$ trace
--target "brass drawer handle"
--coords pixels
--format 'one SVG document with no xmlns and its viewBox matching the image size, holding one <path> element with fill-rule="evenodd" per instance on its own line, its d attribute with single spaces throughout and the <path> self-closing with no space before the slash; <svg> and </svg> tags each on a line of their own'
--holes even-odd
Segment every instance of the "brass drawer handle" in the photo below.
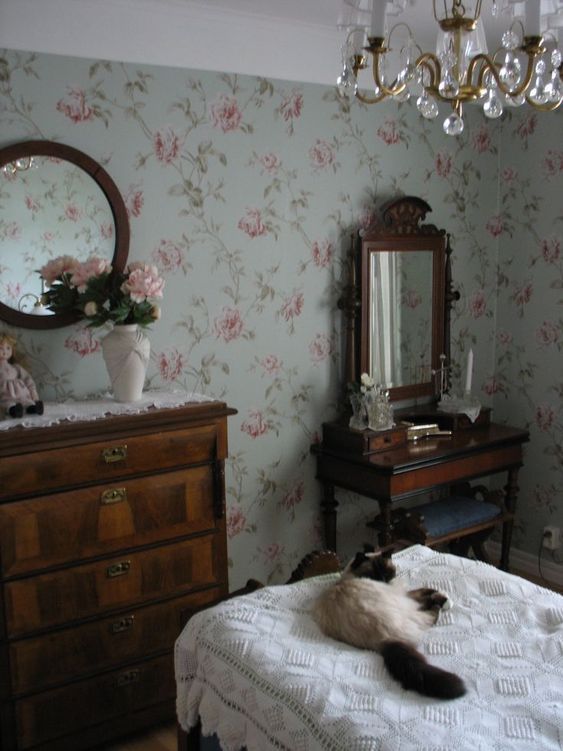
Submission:
<svg viewBox="0 0 563 751">
<path fill-rule="evenodd" d="M 125 461 L 127 457 L 127 444 L 122 445 L 102 450 L 102 457 L 104 461 L 108 464 L 123 461 Z"/>
<path fill-rule="evenodd" d="M 131 565 L 131 561 L 127 560 L 109 566 L 106 570 L 107 577 L 112 578 L 124 575 L 128 573 Z"/>
<path fill-rule="evenodd" d="M 116 634 L 124 632 L 132 628 L 134 624 L 135 617 L 134 615 L 130 615 L 110 624 L 110 634 Z"/>
<path fill-rule="evenodd" d="M 108 505 L 118 503 L 127 500 L 127 493 L 126 488 L 113 488 L 108 490 L 103 491 L 100 498 L 101 504 Z"/>
<path fill-rule="evenodd" d="M 139 681 L 140 677 L 140 669 L 135 669 L 120 674 L 117 678 L 117 687 L 123 687 Z"/>
</svg>

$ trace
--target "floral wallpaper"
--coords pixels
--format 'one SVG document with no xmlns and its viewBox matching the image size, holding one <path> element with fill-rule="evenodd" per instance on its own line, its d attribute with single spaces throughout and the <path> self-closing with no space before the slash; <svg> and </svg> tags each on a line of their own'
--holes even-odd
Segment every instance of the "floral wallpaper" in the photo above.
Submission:
<svg viewBox="0 0 563 751">
<path fill-rule="evenodd" d="M 420 196 L 434 208 L 428 220 L 452 234 L 454 280 L 462 295 L 453 315 L 453 377 L 459 383 L 470 346 L 475 352 L 475 391 L 498 420 L 529 427 L 532 435 L 520 477 L 521 492 L 514 546 L 535 555 L 544 524 L 563 524 L 561 371 L 562 185 L 561 113 L 547 115 L 513 111 L 501 122 L 486 122 L 479 111 L 468 112 L 466 134 L 456 140 L 444 137 L 439 124 L 424 122 L 409 104 L 368 107 L 341 98 L 334 87 L 153 66 L 80 59 L 7 50 L 0 54 L 0 146 L 31 138 L 55 139 L 84 151 L 103 164 L 123 193 L 132 228 L 130 259 L 155 263 L 166 280 L 161 319 L 149 330 L 152 348 L 147 386 L 193 389 L 225 400 L 239 411 L 230 421 L 227 491 L 230 580 L 233 589 L 251 576 L 281 582 L 305 552 L 321 544 L 320 493 L 309 445 L 317 440 L 322 422 L 335 416 L 342 391 L 342 321 L 337 305 L 352 230 L 365 225 L 384 202 L 403 193 Z M 62 399 L 103 390 L 109 385 L 100 353 L 101 331 L 74 326 L 45 333 L 16 330 L 44 399 Z M 378 511 L 372 501 L 340 492 L 339 551 L 343 558 L 372 535 L 364 523 Z"/>
</svg>

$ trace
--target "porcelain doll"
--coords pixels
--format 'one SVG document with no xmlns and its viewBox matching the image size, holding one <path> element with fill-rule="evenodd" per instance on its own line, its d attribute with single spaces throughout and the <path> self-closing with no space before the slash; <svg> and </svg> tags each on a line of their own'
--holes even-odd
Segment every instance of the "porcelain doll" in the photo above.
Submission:
<svg viewBox="0 0 563 751">
<path fill-rule="evenodd" d="M 23 416 L 24 413 L 43 415 L 44 407 L 43 403 L 39 398 L 35 384 L 31 376 L 15 359 L 14 349 L 16 344 L 16 339 L 8 334 L 0 333 L 0 417 L 4 411 L 6 416 L 17 418 Z"/>
</svg>

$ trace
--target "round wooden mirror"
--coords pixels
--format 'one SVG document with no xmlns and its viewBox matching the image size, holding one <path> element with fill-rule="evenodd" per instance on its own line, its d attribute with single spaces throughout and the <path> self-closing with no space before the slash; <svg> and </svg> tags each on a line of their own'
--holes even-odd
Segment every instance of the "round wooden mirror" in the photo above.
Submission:
<svg viewBox="0 0 563 751">
<path fill-rule="evenodd" d="M 129 245 L 129 224 L 124 201 L 115 183 L 101 165 L 84 153 L 72 147 L 48 141 L 28 141 L 0 149 L 0 318 L 11 325 L 34 329 L 48 329 L 62 327 L 78 319 L 72 314 L 54 314 L 38 304 L 42 290 L 38 270 L 48 261 L 60 255 L 70 255 L 84 261 L 92 254 L 109 258 L 115 269 L 122 270 L 126 263 Z"/>
</svg>

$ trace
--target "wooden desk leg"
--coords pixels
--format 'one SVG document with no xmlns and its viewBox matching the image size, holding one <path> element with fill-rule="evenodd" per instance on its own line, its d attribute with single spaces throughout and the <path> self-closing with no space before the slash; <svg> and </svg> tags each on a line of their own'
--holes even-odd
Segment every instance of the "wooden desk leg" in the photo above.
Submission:
<svg viewBox="0 0 563 751">
<path fill-rule="evenodd" d="M 324 520 L 324 524 L 325 544 L 328 550 L 336 552 L 336 526 L 338 501 L 336 502 L 334 484 L 323 483 L 323 498 L 321 502 L 321 507 Z"/>
<path fill-rule="evenodd" d="M 382 521 L 382 527 L 378 537 L 379 546 L 383 547 L 389 544 L 393 541 L 391 513 L 391 503 L 387 501 L 378 499 L 378 503 L 380 508 L 380 512 Z"/>
<path fill-rule="evenodd" d="M 517 482 L 518 472 L 518 468 L 513 468 L 508 471 L 508 479 L 505 488 L 506 493 L 505 502 L 507 511 L 514 515 L 516 508 L 517 495 L 519 488 Z M 509 571 L 509 556 L 513 527 L 513 518 L 503 524 L 501 549 L 500 570 Z"/>
</svg>

